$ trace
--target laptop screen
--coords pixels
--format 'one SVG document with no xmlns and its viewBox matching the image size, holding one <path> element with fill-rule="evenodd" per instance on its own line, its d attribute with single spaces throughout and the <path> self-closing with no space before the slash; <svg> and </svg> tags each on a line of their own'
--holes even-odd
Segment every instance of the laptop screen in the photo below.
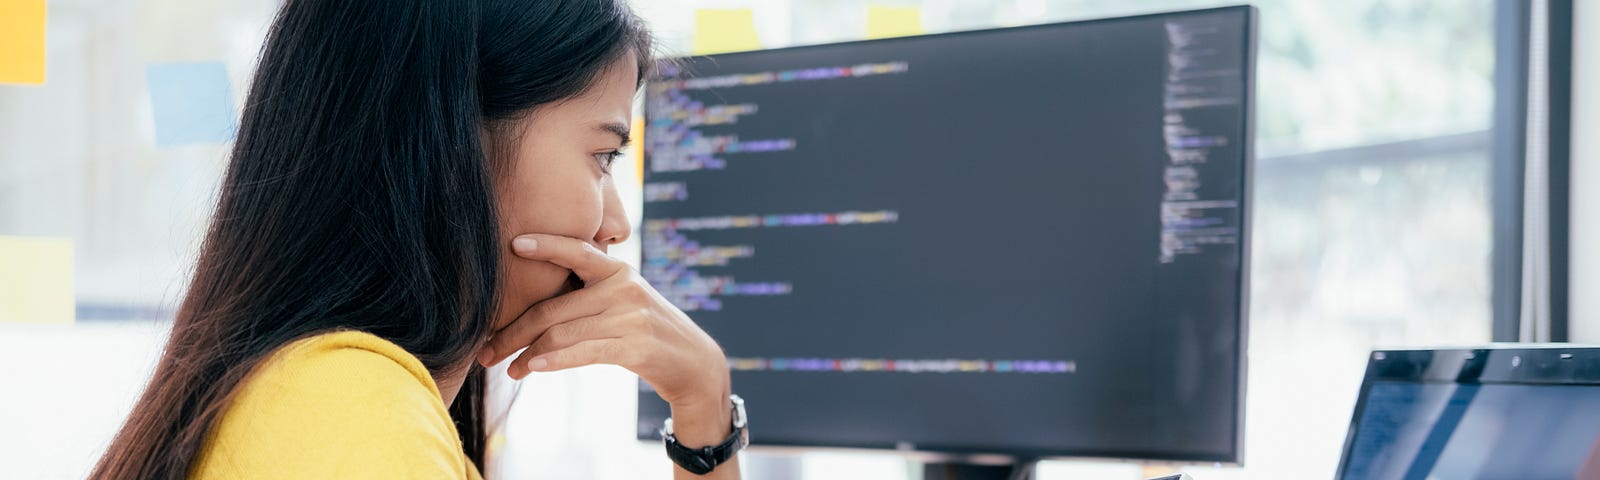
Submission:
<svg viewBox="0 0 1600 480">
<path fill-rule="evenodd" d="M 1388 365 L 1370 365 L 1340 468 L 1340 479 L 1600 479 L 1600 384 L 1585 384 L 1581 379 L 1600 372 L 1584 366 L 1563 366 L 1561 362 L 1577 363 L 1570 352 L 1564 361 L 1559 352 L 1536 352 L 1514 355 L 1506 351 L 1485 350 L 1437 352 L 1386 352 L 1374 355 L 1373 363 L 1392 362 Z M 1456 358 L 1441 363 L 1439 356 Z M 1544 372 L 1518 372 L 1543 368 Z M 1533 362 L 1547 356 L 1550 361 Z"/>
</svg>

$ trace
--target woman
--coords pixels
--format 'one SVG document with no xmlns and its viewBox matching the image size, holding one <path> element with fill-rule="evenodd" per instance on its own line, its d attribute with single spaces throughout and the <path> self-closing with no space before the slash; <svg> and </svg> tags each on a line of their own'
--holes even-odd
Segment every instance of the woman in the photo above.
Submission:
<svg viewBox="0 0 1600 480">
<path fill-rule="evenodd" d="M 261 53 L 214 217 L 168 344 L 148 387 L 90 478 L 101 479 L 221 478 L 479 478 L 484 444 L 482 414 L 483 369 L 527 348 L 508 368 L 513 377 L 598 363 L 619 364 L 641 375 L 672 405 L 676 440 L 691 449 L 735 439 L 727 362 L 711 338 L 624 265 L 602 253 L 631 232 L 608 172 L 628 137 L 633 98 L 652 61 L 649 34 L 621 0 L 287 0 L 276 19 Z M 710 471 L 710 478 L 738 478 L 732 461 Z M 695 477 L 679 466 L 676 477 Z"/>
</svg>

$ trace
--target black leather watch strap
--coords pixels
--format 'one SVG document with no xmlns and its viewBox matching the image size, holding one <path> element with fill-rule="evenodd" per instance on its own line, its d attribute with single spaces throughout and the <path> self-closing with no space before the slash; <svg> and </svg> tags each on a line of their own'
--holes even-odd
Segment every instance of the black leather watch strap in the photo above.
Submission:
<svg viewBox="0 0 1600 480">
<path fill-rule="evenodd" d="M 716 446 L 709 446 L 693 449 L 682 445 L 670 434 L 665 436 L 666 450 L 669 457 L 677 464 L 686 470 L 697 475 L 703 475 L 712 471 L 718 466 L 732 458 L 739 451 L 749 443 L 745 428 L 736 428 L 724 442 Z"/>
<path fill-rule="evenodd" d="M 735 412 L 732 430 L 727 438 L 718 445 L 693 448 L 682 445 L 671 431 L 670 418 L 663 434 L 665 449 L 670 459 L 685 470 L 697 475 L 703 475 L 712 471 L 718 466 L 730 460 L 749 443 L 747 426 L 745 421 L 742 400 L 736 396 L 732 397 Z"/>
</svg>

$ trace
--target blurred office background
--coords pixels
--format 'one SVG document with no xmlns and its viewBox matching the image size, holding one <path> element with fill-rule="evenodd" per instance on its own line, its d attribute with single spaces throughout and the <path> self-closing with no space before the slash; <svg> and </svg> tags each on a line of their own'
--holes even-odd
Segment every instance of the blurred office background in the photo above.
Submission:
<svg viewBox="0 0 1600 480">
<path fill-rule="evenodd" d="M 1376 347 L 1471 344 L 1522 339 L 1600 341 L 1600 323 L 1580 292 L 1600 289 L 1581 273 L 1586 257 L 1568 235 L 1595 237 L 1581 217 L 1600 206 L 1577 187 L 1549 219 L 1526 209 L 1550 198 L 1526 180 L 1548 173 L 1550 185 L 1568 184 L 1563 163 L 1530 171 L 1525 152 L 1546 112 L 1527 113 L 1542 71 L 1600 80 L 1600 7 L 1560 1 L 1425 0 L 1261 0 L 1254 222 L 1249 324 L 1245 466 L 1181 466 L 1201 480 L 1328 477 L 1336 465 L 1368 351 Z M 163 66 L 220 65 L 209 88 L 231 100 L 233 116 L 244 97 L 258 48 L 279 2 L 272 0 L 50 0 L 48 4 L 46 81 L 41 85 L 0 85 L 0 235 L 71 243 L 70 277 L 75 305 L 71 323 L 0 323 L 0 478 L 80 478 L 102 450 L 151 369 L 207 219 L 229 146 L 225 141 L 166 139 L 157 129 Z M 668 478 L 670 470 L 659 446 L 633 440 L 634 378 L 620 368 L 594 367 L 528 379 L 506 420 L 504 455 L 493 468 L 510 478 Z M 1212 0 L 655 0 L 634 2 L 671 54 L 692 51 L 697 9 L 748 9 L 763 48 L 861 39 L 867 32 L 869 7 L 915 7 L 921 28 L 929 34 L 1231 4 Z M 755 452 L 746 467 L 751 478 L 904 478 L 916 475 L 905 459 L 885 452 Z M 1039 478 L 1138 479 L 1155 470 L 1131 461 L 1046 461 Z M 1577 39 L 1566 38 L 1567 50 L 1531 48 L 1550 38 L 1548 14 L 1573 14 Z M 1600 110 L 1600 100 L 1579 88 L 1574 129 L 1600 133 L 1600 124 L 1580 112 Z M 1600 148 L 1581 139 L 1569 158 L 1574 187 Z M 634 168 L 615 169 L 637 226 L 640 182 Z M 613 252 L 636 263 L 639 249 L 635 240 Z M 1546 69 L 1552 53 L 1565 56 L 1568 70 Z M 1558 227 L 1530 236 L 1528 227 L 1542 222 Z"/>
</svg>

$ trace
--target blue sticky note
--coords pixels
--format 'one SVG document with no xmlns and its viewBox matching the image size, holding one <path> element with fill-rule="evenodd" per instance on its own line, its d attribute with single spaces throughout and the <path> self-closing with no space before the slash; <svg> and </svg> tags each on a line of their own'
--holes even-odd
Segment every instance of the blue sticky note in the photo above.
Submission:
<svg viewBox="0 0 1600 480">
<path fill-rule="evenodd" d="M 195 62 L 191 63 L 164 63 L 148 65 L 146 73 L 155 125 L 155 137 L 157 146 L 171 146 L 191 144 L 222 143 L 232 139 L 236 130 L 237 118 L 234 112 L 232 94 L 225 66 L 220 62 Z"/>
</svg>

